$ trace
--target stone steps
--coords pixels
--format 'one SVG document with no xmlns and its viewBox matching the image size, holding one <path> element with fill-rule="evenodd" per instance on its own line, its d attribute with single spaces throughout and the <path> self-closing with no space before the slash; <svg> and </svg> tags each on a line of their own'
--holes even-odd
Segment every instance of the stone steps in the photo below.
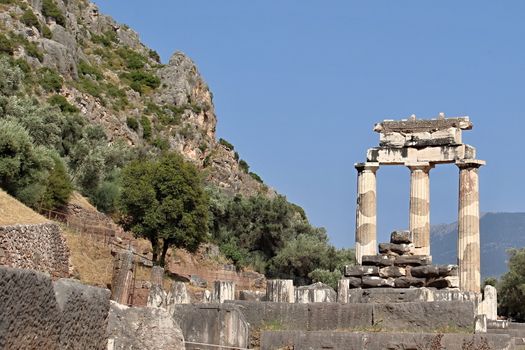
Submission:
<svg viewBox="0 0 525 350">
<path fill-rule="evenodd" d="M 509 325 L 509 328 L 503 329 L 490 329 L 492 328 L 487 329 L 487 333 L 490 334 L 506 334 L 513 338 L 514 340 L 514 344 L 518 346 L 525 346 L 525 327 L 519 327 L 513 326 L 516 328 L 511 328 L 510 329 L 511 325 Z"/>
</svg>

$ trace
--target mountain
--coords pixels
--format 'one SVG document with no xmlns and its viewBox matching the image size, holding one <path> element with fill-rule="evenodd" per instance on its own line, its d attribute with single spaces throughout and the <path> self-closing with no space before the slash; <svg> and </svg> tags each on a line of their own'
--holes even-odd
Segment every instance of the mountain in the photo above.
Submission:
<svg viewBox="0 0 525 350">
<path fill-rule="evenodd" d="M 481 269 L 482 279 L 488 277 L 499 277 L 507 271 L 508 256 L 506 250 L 512 248 L 521 248 L 525 247 L 525 213 L 486 213 L 481 216 L 480 223 L 480 229 Z M 439 263 L 456 263 L 457 255 L 457 222 L 451 224 L 433 225 L 431 228 L 431 250 L 434 262 Z"/>
<path fill-rule="evenodd" d="M 51 100 L 78 111 L 89 123 L 102 126 L 110 143 L 123 142 L 128 145 L 164 150 L 169 149 L 178 151 L 206 172 L 208 182 L 232 194 L 274 196 L 274 191 L 265 185 L 257 174 L 250 173 L 248 163 L 240 158 L 233 145 L 224 140 L 217 140 L 215 134 L 217 119 L 213 103 L 213 95 L 193 61 L 181 52 L 174 53 L 167 64 L 162 64 L 158 54 L 140 41 L 138 34 L 127 26 L 116 22 L 110 17 L 100 13 L 96 5 L 86 0 L 0 0 L 0 53 L 9 55 L 25 71 L 27 94 L 42 102 Z M 64 98 L 70 106 L 64 104 Z"/>
</svg>

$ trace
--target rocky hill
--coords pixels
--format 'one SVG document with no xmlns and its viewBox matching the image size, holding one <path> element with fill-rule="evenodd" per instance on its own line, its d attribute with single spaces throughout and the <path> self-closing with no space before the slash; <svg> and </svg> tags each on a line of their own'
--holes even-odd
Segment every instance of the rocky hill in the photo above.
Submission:
<svg viewBox="0 0 525 350">
<path fill-rule="evenodd" d="M 100 13 L 96 5 L 86 0 L 0 0 L 0 51 L 26 63 L 21 65 L 27 76 L 39 84 L 31 84 L 31 95 L 42 101 L 51 99 L 63 107 L 78 109 L 89 122 L 103 126 L 110 142 L 122 141 L 133 146 L 177 150 L 200 167 L 206 169 L 207 181 L 231 193 L 247 195 L 262 194 L 273 195 L 273 191 L 266 186 L 256 174 L 250 173 L 246 162 L 242 161 L 232 145 L 225 141 L 218 142 L 215 134 L 217 119 L 213 103 L 213 95 L 192 60 L 181 52 L 175 52 L 167 64 L 162 64 L 157 53 L 141 43 L 138 34 L 127 26 L 117 23 L 111 18 Z"/>
<path fill-rule="evenodd" d="M 507 249 L 525 247 L 525 213 L 487 213 L 482 216 L 480 221 L 481 265 L 481 270 L 482 278 L 493 276 L 496 277 L 500 276 L 508 270 L 507 266 L 508 258 Z M 432 226 L 431 231 L 431 249 L 434 263 L 455 263 L 457 255 L 457 222 L 452 224 L 436 225 Z"/>
</svg>

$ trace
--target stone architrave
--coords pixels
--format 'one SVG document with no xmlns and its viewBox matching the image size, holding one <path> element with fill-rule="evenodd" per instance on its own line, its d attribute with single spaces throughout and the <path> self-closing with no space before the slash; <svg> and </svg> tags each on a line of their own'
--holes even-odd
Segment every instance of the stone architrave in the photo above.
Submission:
<svg viewBox="0 0 525 350">
<path fill-rule="evenodd" d="M 416 254 L 426 255 L 430 255 L 430 187 L 429 174 L 430 170 L 433 166 L 427 162 L 420 163 L 407 163 L 406 165 L 410 170 L 411 174 L 410 179 L 410 196 L 409 219 L 409 230 L 412 235 L 412 240 L 416 249 Z"/>
<path fill-rule="evenodd" d="M 115 254 L 111 287 L 111 299 L 121 304 L 127 305 L 129 302 L 129 297 L 133 283 L 134 261 L 133 252 L 129 251 L 120 251 Z"/>
<path fill-rule="evenodd" d="M 354 165 L 358 172 L 356 220 L 356 242 L 355 246 L 357 263 L 361 264 L 362 255 L 373 255 L 377 254 L 377 234 L 376 209 L 377 205 L 376 200 L 376 172 L 379 167 L 379 163 L 361 163 Z"/>
<path fill-rule="evenodd" d="M 480 292 L 480 239 L 479 216 L 479 188 L 478 169 L 486 162 L 479 160 L 456 161 L 456 164 L 460 168 L 459 176 L 459 199 L 458 222 L 458 265 L 460 288 L 463 291 Z"/>
</svg>

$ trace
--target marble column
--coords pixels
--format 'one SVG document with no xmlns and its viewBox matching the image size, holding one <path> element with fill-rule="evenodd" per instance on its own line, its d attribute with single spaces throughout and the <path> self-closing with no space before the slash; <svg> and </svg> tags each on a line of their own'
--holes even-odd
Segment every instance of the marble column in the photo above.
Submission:
<svg viewBox="0 0 525 350">
<path fill-rule="evenodd" d="M 429 175 L 430 169 L 434 166 L 426 162 L 408 163 L 406 165 L 410 170 L 411 174 L 410 181 L 410 195 L 409 218 L 409 227 L 414 245 L 418 254 L 423 255 L 430 255 L 430 188 Z"/>
<path fill-rule="evenodd" d="M 465 291 L 480 292 L 480 243 L 479 212 L 479 192 L 478 169 L 486 162 L 478 160 L 457 161 L 456 164 L 460 168 L 459 176 L 459 199 L 458 222 L 458 266 L 460 290 Z"/>
<path fill-rule="evenodd" d="M 355 248 L 356 259 L 358 264 L 361 264 L 363 255 L 373 255 L 377 254 L 377 226 L 376 211 L 377 207 L 376 198 L 376 172 L 379 167 L 379 163 L 369 163 L 361 163 L 354 165 L 358 172 L 356 220 L 356 230 L 355 237 L 356 241 Z"/>
<path fill-rule="evenodd" d="M 133 287 L 133 275 L 135 266 L 133 253 L 130 251 L 122 251 L 115 254 L 113 265 L 113 272 L 111 286 L 111 299 L 123 305 L 128 305 L 130 302 L 129 298 Z"/>
</svg>

